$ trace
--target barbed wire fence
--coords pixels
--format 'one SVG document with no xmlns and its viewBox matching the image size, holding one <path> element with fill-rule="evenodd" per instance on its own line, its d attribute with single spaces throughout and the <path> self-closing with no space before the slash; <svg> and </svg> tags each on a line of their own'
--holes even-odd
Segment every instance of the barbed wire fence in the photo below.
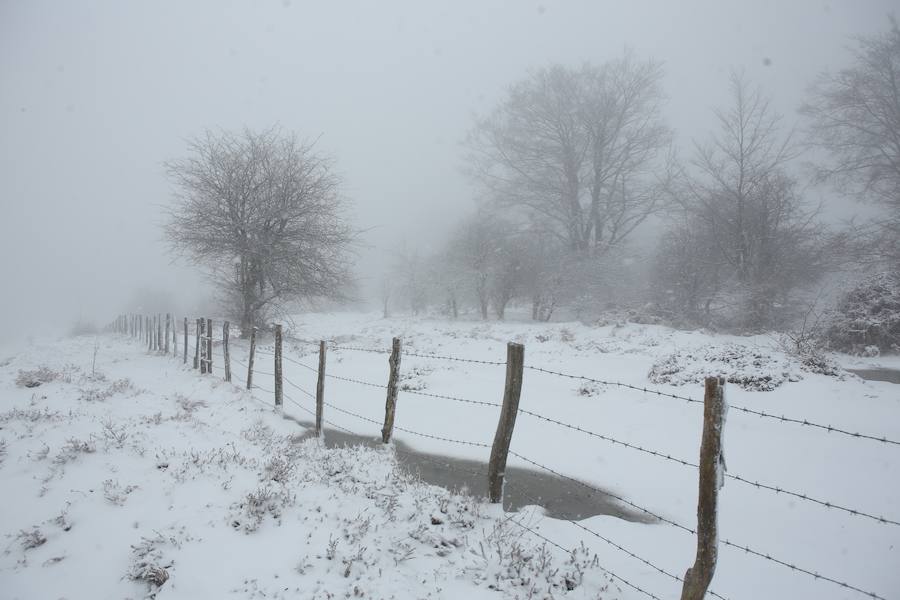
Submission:
<svg viewBox="0 0 900 600">
<path fill-rule="evenodd" d="M 900 519 L 849 506 L 779 485 L 760 481 L 728 471 L 719 472 L 720 454 L 701 455 L 699 463 L 624 440 L 518 406 L 518 392 L 509 388 L 521 385 L 524 369 L 558 378 L 578 380 L 702 406 L 704 410 L 704 438 L 701 448 L 707 445 L 707 437 L 722 431 L 724 420 L 710 422 L 708 417 L 716 396 L 723 398 L 724 380 L 709 377 L 703 399 L 610 380 L 559 371 L 512 360 L 516 344 L 509 343 L 507 361 L 484 360 L 427 352 L 401 352 L 400 340 L 395 338 L 391 348 L 374 348 L 291 338 L 291 342 L 318 346 L 319 368 L 304 363 L 300 358 L 316 355 L 311 351 L 295 358 L 283 353 L 281 325 L 276 325 L 275 344 L 262 346 L 256 344 L 256 330 L 252 331 L 247 363 L 230 355 L 228 347 L 228 321 L 223 323 L 222 347 L 223 365 L 213 360 L 215 338 L 212 319 L 197 319 L 192 333 L 188 319 L 184 318 L 182 362 L 187 366 L 189 338 L 194 337 L 194 368 L 205 374 L 230 375 L 230 359 L 246 371 L 246 387 L 251 394 L 257 391 L 274 397 L 278 409 L 284 400 L 315 418 L 317 435 L 322 435 L 321 423 L 348 434 L 357 433 L 322 417 L 326 408 L 369 425 L 382 426 L 382 440 L 389 443 L 393 430 L 446 443 L 492 450 L 487 470 L 472 471 L 437 461 L 440 467 L 485 477 L 489 486 L 498 479 L 502 487 L 507 455 L 511 455 L 529 466 L 597 494 L 605 495 L 656 521 L 698 538 L 697 563 L 682 577 L 634 552 L 622 544 L 574 519 L 564 520 L 640 564 L 684 586 L 685 598 L 698 599 L 706 594 L 724 600 L 728 598 L 705 586 L 699 596 L 688 593 L 692 570 L 714 570 L 715 564 L 701 564 L 701 555 L 710 554 L 702 539 L 712 526 L 713 543 L 775 565 L 793 573 L 877 600 L 888 600 L 882 594 L 758 548 L 716 535 L 715 505 L 705 507 L 713 513 L 713 523 L 705 523 L 701 517 L 695 527 L 661 515 L 661 511 L 648 508 L 516 452 L 509 447 L 517 414 L 534 420 L 698 472 L 700 483 L 699 513 L 703 512 L 704 484 L 709 492 L 710 481 L 704 482 L 704 469 L 712 468 L 718 488 L 720 476 L 762 492 L 787 496 L 819 509 L 832 510 L 889 527 L 900 526 Z M 394 424 L 394 408 L 399 393 L 500 410 L 500 420 L 493 444 L 451 438 L 436 432 L 421 432 Z M 506 368 L 506 386 L 502 403 L 431 392 L 398 386 L 401 356 Z M 121 315 L 107 329 L 136 338 L 147 344 L 147 351 L 167 355 L 171 336 L 174 357 L 178 358 L 177 331 L 172 315 L 125 315 Z M 327 378 L 386 391 L 385 422 L 324 399 L 324 382 Z M 388 384 L 384 384 L 330 372 L 325 369 L 325 355 L 328 351 L 377 354 L 389 357 Z M 900 441 L 881 435 L 854 431 L 849 428 L 727 404 L 728 410 L 785 425 L 802 427 L 856 441 L 900 447 Z M 298 384 L 282 372 L 283 361 L 318 375 L 315 394 Z M 601 566 L 602 570 L 613 579 L 652 599 L 659 596 Z M 531 535 L 562 550 L 571 551 L 511 516 L 509 520 Z M 259 368 L 254 362 L 257 355 L 272 359 L 273 371 Z M 310 408 L 282 388 L 285 383 L 313 404 Z M 252 375 L 270 377 L 273 389 L 255 382 Z M 541 503 L 514 482 L 510 483 L 537 505 Z M 396 453 L 409 453 L 396 445 Z"/>
</svg>

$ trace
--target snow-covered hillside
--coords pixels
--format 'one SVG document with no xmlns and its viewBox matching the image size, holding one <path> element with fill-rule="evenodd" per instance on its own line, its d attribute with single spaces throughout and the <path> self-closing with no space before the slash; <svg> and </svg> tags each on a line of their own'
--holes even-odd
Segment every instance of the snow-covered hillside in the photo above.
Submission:
<svg viewBox="0 0 900 600">
<path fill-rule="evenodd" d="M 0 561 L 0 596 L 12 598 L 200 597 L 417 598 L 503 597 L 642 598 L 678 598 L 681 586 L 666 573 L 681 576 L 694 559 L 695 537 L 665 521 L 695 527 L 697 469 L 609 441 L 614 440 L 696 463 L 702 422 L 702 405 L 635 389 L 526 370 L 520 407 L 608 437 L 603 439 L 521 414 L 514 431 L 510 466 L 530 467 L 521 456 L 603 489 L 664 518 L 649 524 L 599 514 L 574 523 L 545 516 L 538 506 L 507 514 L 481 501 L 481 488 L 462 495 L 424 484 L 400 470 L 391 447 L 327 449 L 304 435 L 315 382 L 316 339 L 332 341 L 328 357 L 328 374 L 358 380 L 327 379 L 325 418 L 336 426 L 368 436 L 377 435 L 384 408 L 384 391 L 358 382 L 386 383 L 387 355 L 348 348 L 386 349 L 395 335 L 405 344 L 395 438 L 416 450 L 486 462 L 488 449 L 446 440 L 491 443 L 499 414 L 495 407 L 411 394 L 416 391 L 492 403 L 502 399 L 504 366 L 411 356 L 433 354 L 503 363 L 506 341 L 524 342 L 527 365 L 700 399 L 702 375 L 725 372 L 732 381 L 726 393 L 730 404 L 900 439 L 900 389 L 895 385 L 811 373 L 765 338 L 726 338 L 641 325 L 509 324 L 388 319 L 354 313 L 296 316 L 285 344 L 286 400 L 283 417 L 272 408 L 271 339 L 261 343 L 253 395 L 243 390 L 247 345 L 233 342 L 234 385 L 222 382 L 218 349 L 214 374 L 204 378 L 174 358 L 149 354 L 141 343 L 119 335 L 83 338 L 32 346 L 0 361 L 0 480 L 5 491 L 0 531 L 6 538 Z M 897 565 L 900 527 L 729 479 L 721 493 L 720 537 L 890 599 L 900 587 Z M 900 447 L 759 417 L 731 410 L 724 436 L 729 473 L 897 521 L 900 516 Z M 712 589 L 725 598 L 859 598 L 863 595 L 723 544 Z M 747 375 L 762 375 L 773 391 L 756 391 Z M 653 367 L 670 375 L 662 384 L 647 380 Z"/>
</svg>

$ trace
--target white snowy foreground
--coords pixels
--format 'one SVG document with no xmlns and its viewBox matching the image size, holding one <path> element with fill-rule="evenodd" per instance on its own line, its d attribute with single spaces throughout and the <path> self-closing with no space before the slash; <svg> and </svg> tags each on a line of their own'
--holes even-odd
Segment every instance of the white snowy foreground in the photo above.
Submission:
<svg viewBox="0 0 900 600">
<path fill-rule="evenodd" d="M 315 391 L 315 374 L 298 364 L 316 365 L 316 346 L 299 340 L 327 339 L 337 346 L 387 349 L 394 334 L 403 338 L 404 351 L 503 362 L 507 340 L 525 343 L 526 364 L 701 399 L 700 376 L 726 371 L 766 375 L 747 387 L 775 387 L 768 392 L 727 385 L 728 403 L 900 440 L 900 385 L 811 373 L 775 348 L 772 339 L 713 336 L 642 325 L 591 327 L 576 324 L 484 323 L 376 318 L 371 315 L 335 314 L 297 316 L 285 345 L 285 417 L 274 411 L 270 393 L 244 391 L 246 345 L 233 344 L 234 385 L 222 382 L 218 347 L 215 374 L 203 377 L 174 358 L 148 353 L 142 343 L 114 334 L 34 345 L 0 359 L 0 536 L 0 598 L 577 598 L 648 598 L 625 581 L 659 598 L 679 598 L 681 585 L 665 573 L 681 576 L 694 559 L 695 537 L 667 523 L 643 524 L 600 515 L 573 522 L 545 517 L 538 508 L 507 514 L 479 499 L 483 489 L 464 496 L 419 482 L 396 468 L 392 448 L 328 450 L 302 436 L 312 402 L 299 390 Z M 886 598 L 900 597 L 900 527 L 728 479 L 720 497 L 720 538 Z M 891 520 L 900 521 L 900 447 L 732 411 L 724 433 L 728 472 Z M 512 439 L 514 452 L 562 473 L 601 487 L 670 521 L 695 527 L 697 469 L 521 414 Z M 620 441 L 692 462 L 697 461 L 703 405 L 624 388 L 525 370 L 521 407 Z M 722 544 L 712 591 L 729 600 L 768 598 L 864 599 L 865 595 Z M 396 427 L 444 438 L 490 444 L 496 425 L 498 409 L 400 392 Z M 404 355 L 401 367 L 404 388 L 492 403 L 501 400 L 505 367 Z M 330 404 L 379 422 L 383 419 L 384 390 L 329 377 L 325 397 Z M 387 355 L 334 348 L 328 354 L 328 373 L 383 385 L 387 378 Z M 396 431 L 394 436 L 415 449 L 487 462 L 488 449 Z M 377 436 L 379 426 L 326 406 L 326 420 L 363 435 Z M 272 372 L 271 340 L 264 341 L 257 359 L 258 370 Z M 647 374 L 656 362 L 668 383 L 651 383 Z M 272 377 L 257 373 L 255 383 L 270 391 Z M 530 466 L 512 455 L 510 465 Z"/>
</svg>

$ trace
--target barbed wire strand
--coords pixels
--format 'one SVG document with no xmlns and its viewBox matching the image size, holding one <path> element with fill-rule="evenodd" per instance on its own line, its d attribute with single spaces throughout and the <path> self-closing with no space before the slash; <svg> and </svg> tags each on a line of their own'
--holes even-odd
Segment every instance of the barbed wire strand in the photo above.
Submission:
<svg viewBox="0 0 900 600">
<path fill-rule="evenodd" d="M 510 454 L 529 464 L 600 494 L 608 496 L 657 519 L 662 522 L 696 536 L 696 530 L 675 521 L 662 516 L 615 494 L 596 487 L 537 462 L 514 451 L 510 450 Z M 729 540 L 725 538 L 720 538 L 720 542 L 724 545 L 790 569 L 810 576 L 816 579 L 821 579 L 837 585 L 880 600 L 885 600 L 875 593 L 863 590 L 846 582 L 835 579 L 796 565 L 785 560 L 777 558 L 772 555 Z M 524 492 L 522 493 L 527 496 L 539 504 L 539 500 Z M 521 490 L 522 488 L 513 482 L 508 483 Z"/>
<path fill-rule="evenodd" d="M 572 519 L 563 519 L 599 539 L 618 550 L 656 571 L 674 580 L 683 584 L 684 582 L 683 578 L 668 571 L 631 551 L 612 540 Z M 539 501 L 528 493 L 523 491 L 521 486 L 517 486 L 523 494 L 539 505 Z M 728 600 L 713 590 L 708 590 L 707 593 L 723 600 Z"/>
<path fill-rule="evenodd" d="M 288 356 L 283 356 L 283 359 L 291 363 L 295 364 L 313 372 L 317 372 L 319 371 L 315 368 L 305 364 Z"/>
<path fill-rule="evenodd" d="M 506 366 L 506 361 L 495 361 L 474 359 L 429 353 L 424 353 L 408 351 L 402 351 L 401 353 L 404 358 L 409 357 L 425 358 L 477 364 L 483 364 L 497 366 Z M 337 350 L 362 352 L 380 354 L 391 354 L 391 349 L 368 348 L 356 346 L 332 345 L 330 347 Z"/>
<path fill-rule="evenodd" d="M 703 404 L 703 401 L 698 399 L 660 391 L 655 389 L 628 384 L 621 382 L 598 379 L 582 375 L 572 374 L 539 367 L 532 365 L 524 365 L 525 369 L 561 377 L 565 378 L 582 380 L 600 384 L 624 388 L 632 390 L 685 401 L 685 402 Z"/>
<path fill-rule="evenodd" d="M 491 445 L 479 442 L 475 442 L 444 437 L 420 432 L 400 427 L 395 425 L 392 429 L 421 437 L 463 445 L 490 448 Z M 323 404 L 337 411 L 377 425 L 382 426 L 381 422 L 342 408 L 328 402 L 323 402 Z"/>
<path fill-rule="evenodd" d="M 900 441 L 881 436 L 852 431 L 841 427 L 819 423 L 813 421 L 769 413 L 739 405 L 730 404 L 729 408 L 743 413 L 773 420 L 777 422 L 794 424 L 818 429 L 830 433 L 835 433 L 856 439 L 865 439 L 891 445 L 900 446 Z M 689 403 L 703 404 L 702 400 L 665 392 L 653 389 L 615 381 L 602 380 L 581 375 L 566 373 L 526 364 L 524 368 L 561 377 L 582 380 L 600 384 L 620 387 L 641 392 L 685 401 Z"/>
<path fill-rule="evenodd" d="M 828 501 L 819 499 L 803 493 L 797 492 L 768 484 L 761 483 L 747 479 L 739 475 L 725 472 L 725 477 L 759 489 L 763 489 L 778 494 L 783 494 L 816 504 L 826 508 L 838 510 L 852 515 L 866 518 L 882 524 L 887 524 L 896 526 L 900 526 L 900 522 L 881 516 L 855 509 L 850 508 Z"/>
<path fill-rule="evenodd" d="M 900 440 L 895 440 L 887 437 L 853 431 L 843 427 L 820 423 L 804 419 L 780 415 L 739 405 L 733 405 L 729 407 L 740 412 L 780 422 L 809 427 L 827 432 L 843 435 L 855 439 L 863 439 L 893 445 L 900 446 Z M 583 380 L 604 385 L 608 385 L 680 400 L 690 403 L 703 404 L 703 400 L 666 392 L 646 387 L 615 381 L 599 379 L 578 374 L 566 373 L 532 365 L 524 365 L 526 369 L 566 378 Z M 488 361 L 427 353 L 403 352 L 403 356 L 439 359 L 469 363 L 485 364 L 502 366 L 506 365 L 506 361 Z M 348 346 L 331 345 L 334 349 L 384 354 L 389 354 L 390 350 Z M 297 362 L 308 369 L 313 368 Z"/>
<path fill-rule="evenodd" d="M 602 571 L 618 581 L 654 600 L 661 600 L 658 596 L 634 584 L 608 569 L 598 564 L 598 566 Z M 572 551 L 567 549 L 558 543 L 541 534 L 517 520 L 510 517 L 508 520 L 538 538 L 570 555 L 572 554 Z"/>
<path fill-rule="evenodd" d="M 326 372 L 324 376 L 334 379 L 341 380 L 358 384 L 383 389 L 387 389 L 386 385 L 369 382 L 362 380 L 331 374 Z"/>
<path fill-rule="evenodd" d="M 409 389 L 405 389 L 401 387 L 398 391 L 401 392 L 421 396 L 448 400 L 476 405 L 480 405 L 492 407 L 502 407 L 501 403 L 496 403 L 485 401 L 472 400 L 459 397 L 432 393 L 419 390 Z"/>
</svg>

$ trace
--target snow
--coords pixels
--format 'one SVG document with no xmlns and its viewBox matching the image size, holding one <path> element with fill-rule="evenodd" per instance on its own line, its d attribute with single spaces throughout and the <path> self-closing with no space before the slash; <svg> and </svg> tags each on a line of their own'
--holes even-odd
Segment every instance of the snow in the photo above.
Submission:
<svg viewBox="0 0 900 600">
<path fill-rule="evenodd" d="M 285 419 L 274 412 L 270 393 L 242 391 L 247 346 L 233 338 L 233 386 L 214 376 L 202 377 L 173 358 L 148 354 L 142 344 L 119 336 L 103 336 L 96 360 L 101 377 L 91 377 L 93 337 L 33 345 L 0 363 L 0 480 L 7 491 L 0 529 L 8 543 L 0 559 L 0 588 L 6 598 L 142 597 L 156 588 L 127 576 L 153 578 L 149 567 L 166 567 L 169 578 L 157 591 L 159 598 L 233 597 L 333 597 L 459 598 L 528 597 L 526 580 L 557 597 L 640 599 L 643 595 L 603 574 L 602 566 L 662 598 L 678 598 L 680 584 L 569 522 L 545 517 L 537 506 L 516 514 L 415 481 L 396 470 L 391 449 L 326 449 L 314 441 L 297 441 L 304 429 L 291 419 L 309 421 L 310 398 L 286 383 Z M 769 337 L 714 336 L 647 325 L 590 327 L 576 323 L 532 324 L 380 318 L 367 313 L 295 315 L 285 357 L 315 367 L 318 340 L 387 350 L 394 335 L 403 338 L 403 350 L 503 362 L 506 341 L 524 343 L 526 364 L 702 399 L 701 384 L 651 384 L 647 378 L 653 364 L 676 353 L 703 357 L 709 349 L 747 346 L 781 363 L 789 360 Z M 897 564 L 900 529 L 731 481 L 720 493 L 719 536 L 890 598 L 900 586 Z M 895 519 L 900 518 L 900 448 L 732 412 L 725 428 L 729 472 Z M 696 463 L 700 443 L 702 405 L 623 388 L 525 370 L 520 407 L 614 438 Z M 696 526 L 697 471 L 523 415 L 517 419 L 511 450 L 570 476 L 607 489 L 679 523 Z M 729 403 L 899 439 L 900 389 L 897 385 L 805 373 L 766 392 L 727 386 Z M 862 596 L 722 545 L 712 589 L 727 598 L 853 598 Z M 500 409 L 399 392 L 396 426 L 446 438 L 490 444 Z M 403 356 L 400 386 L 491 403 L 502 400 L 504 366 Z M 682 576 L 696 553 L 694 537 L 669 525 L 635 523 L 608 516 L 595 516 L 578 522 L 668 572 Z M 385 390 L 329 378 L 324 389 L 330 404 L 381 422 Z M 329 373 L 380 384 L 387 382 L 387 354 L 330 349 Z M 487 462 L 489 450 L 395 431 L 394 438 L 420 450 Z M 376 437 L 379 426 L 327 408 L 325 419 L 352 431 Z M 62 376 L 32 389 L 16 386 L 18 373 L 45 367 Z M 285 359 L 284 376 L 310 393 L 315 389 L 315 373 Z M 516 526 L 515 519 L 566 549 L 585 547 L 575 558 Z M 269 341 L 256 358 L 257 369 L 272 372 Z M 256 384 L 271 390 L 271 376 L 255 375 Z M 566 577 L 584 577 L 567 593 Z M 509 466 L 530 466 L 512 455 Z"/>
</svg>

